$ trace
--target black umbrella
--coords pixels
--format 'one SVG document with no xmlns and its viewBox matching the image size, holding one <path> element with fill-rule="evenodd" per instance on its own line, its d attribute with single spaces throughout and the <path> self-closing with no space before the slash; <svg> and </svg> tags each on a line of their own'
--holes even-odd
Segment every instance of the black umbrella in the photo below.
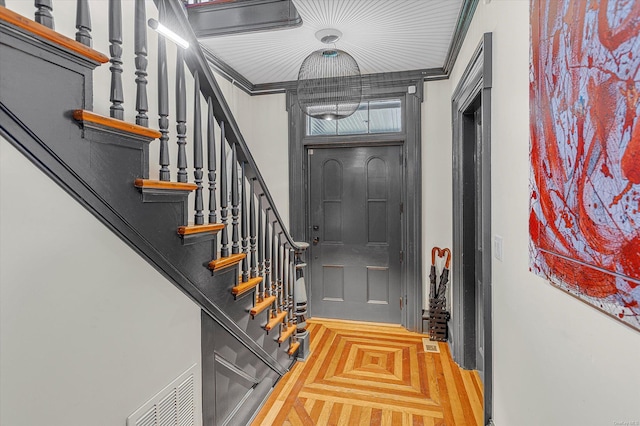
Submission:
<svg viewBox="0 0 640 426">
<path fill-rule="evenodd" d="M 432 261 L 429 278 L 430 278 L 430 289 L 429 298 L 435 298 L 436 296 L 436 267 L 435 260 L 436 262 L 436 254 L 440 255 L 441 250 L 437 247 L 433 247 L 432 252 Z"/>
<path fill-rule="evenodd" d="M 446 257 L 445 263 L 444 267 L 440 276 L 440 282 L 438 286 L 437 291 L 435 298 L 442 300 L 444 300 L 446 295 L 446 290 L 447 284 L 449 280 L 449 269 L 451 258 L 451 251 L 447 248 L 443 250 L 441 248 L 439 251 L 439 257 Z M 432 265 L 432 271 L 435 271 L 435 267 Z M 434 284 L 435 286 L 435 279 Z"/>
</svg>

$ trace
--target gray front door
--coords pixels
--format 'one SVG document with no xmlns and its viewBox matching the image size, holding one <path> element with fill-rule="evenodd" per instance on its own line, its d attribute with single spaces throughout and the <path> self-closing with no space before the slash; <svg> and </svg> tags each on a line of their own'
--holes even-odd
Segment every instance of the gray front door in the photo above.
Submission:
<svg viewBox="0 0 640 426">
<path fill-rule="evenodd" d="M 394 323 L 401 323 L 400 277 L 401 247 L 401 176 L 402 152 L 400 146 L 377 146 L 373 147 L 361 147 L 309 149 L 309 172 L 311 244 L 311 294 L 310 307 L 312 316 Z"/>
</svg>

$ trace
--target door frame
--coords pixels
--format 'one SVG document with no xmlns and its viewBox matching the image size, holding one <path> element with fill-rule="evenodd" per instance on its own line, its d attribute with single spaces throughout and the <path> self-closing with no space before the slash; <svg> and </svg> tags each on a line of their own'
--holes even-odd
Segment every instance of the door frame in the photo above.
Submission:
<svg viewBox="0 0 640 426">
<path fill-rule="evenodd" d="M 480 97 L 482 139 L 479 156 L 476 160 L 481 182 L 481 197 L 477 200 L 480 213 L 481 239 L 480 244 L 482 251 L 481 261 L 483 290 L 484 352 L 484 424 L 488 424 L 492 416 L 493 386 L 492 351 L 491 246 L 491 99 L 492 77 L 492 33 L 485 33 L 462 76 L 452 96 L 452 110 L 453 140 L 452 155 L 453 193 L 452 318 L 449 339 L 454 360 L 464 368 L 475 369 L 476 350 L 474 341 L 471 345 L 468 338 L 475 335 L 475 319 L 463 314 L 468 304 L 475 302 L 475 290 L 473 300 L 468 300 L 462 287 L 465 280 L 464 271 L 462 267 L 463 236 L 463 160 L 465 152 L 465 141 L 474 136 L 465 125 L 465 115 L 472 104 Z"/>
<path fill-rule="evenodd" d="M 328 136 L 306 136 L 306 116 L 298 107 L 296 90 L 287 91 L 286 105 L 289 116 L 289 187 L 290 197 L 289 224 L 293 238 L 300 241 L 310 241 L 311 225 L 309 221 L 308 200 L 309 193 L 308 176 L 308 149 L 324 147 L 336 147 L 382 145 L 401 145 L 404 162 L 402 166 L 402 195 L 403 211 L 401 222 L 401 249 L 403 253 L 403 261 L 401 265 L 401 296 L 405 296 L 401 315 L 402 325 L 412 331 L 422 332 L 422 255 L 421 204 L 422 200 L 421 175 L 421 106 L 423 99 L 423 79 L 416 79 L 388 84 L 382 81 L 375 86 L 363 86 L 363 100 L 370 100 L 390 98 L 402 99 L 403 125 L 401 133 Z M 308 274 L 307 290 L 313 277 Z"/>
</svg>

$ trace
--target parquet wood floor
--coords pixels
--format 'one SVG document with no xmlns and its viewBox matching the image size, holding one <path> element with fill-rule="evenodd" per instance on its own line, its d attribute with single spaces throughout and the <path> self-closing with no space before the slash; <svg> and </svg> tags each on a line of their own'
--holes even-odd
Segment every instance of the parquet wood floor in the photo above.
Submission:
<svg viewBox="0 0 640 426">
<path fill-rule="evenodd" d="M 292 425 L 388 425 L 461 426 L 482 424 L 483 387 L 477 372 L 462 370 L 453 362 L 447 345 L 438 342 L 440 353 L 425 352 L 422 343 L 423 334 L 409 332 L 399 326 L 320 319 L 308 320 L 308 327 L 311 333 L 311 354 L 305 362 L 299 362 L 282 378 L 253 422 L 251 426 Z"/>
</svg>

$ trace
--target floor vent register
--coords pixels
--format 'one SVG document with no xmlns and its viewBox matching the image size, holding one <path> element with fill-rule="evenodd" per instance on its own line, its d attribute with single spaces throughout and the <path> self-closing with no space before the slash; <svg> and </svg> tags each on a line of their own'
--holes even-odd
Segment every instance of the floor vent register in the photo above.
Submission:
<svg viewBox="0 0 640 426">
<path fill-rule="evenodd" d="M 423 342 L 423 346 L 424 352 L 435 353 L 440 353 L 438 342 L 434 341 L 431 341 L 431 340 L 427 338 L 423 338 L 422 340 Z"/>
</svg>

